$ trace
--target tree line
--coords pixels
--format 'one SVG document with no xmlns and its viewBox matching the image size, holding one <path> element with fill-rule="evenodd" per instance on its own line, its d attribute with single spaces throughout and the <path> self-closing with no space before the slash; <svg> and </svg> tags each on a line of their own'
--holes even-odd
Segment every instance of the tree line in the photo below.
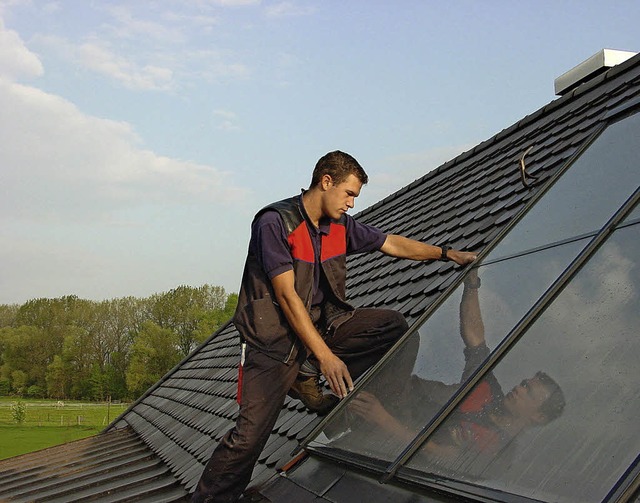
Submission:
<svg viewBox="0 0 640 503">
<path fill-rule="evenodd" d="M 183 286 L 145 298 L 128 297 L 102 301 L 85 300 L 72 295 L 53 299 L 42 298 L 31 300 L 21 305 L 0 305 L 0 394 L 36 398 L 96 400 L 132 400 L 138 397 L 232 317 L 237 303 L 237 294 L 226 294 L 223 287 L 204 285 L 200 287 Z"/>
</svg>

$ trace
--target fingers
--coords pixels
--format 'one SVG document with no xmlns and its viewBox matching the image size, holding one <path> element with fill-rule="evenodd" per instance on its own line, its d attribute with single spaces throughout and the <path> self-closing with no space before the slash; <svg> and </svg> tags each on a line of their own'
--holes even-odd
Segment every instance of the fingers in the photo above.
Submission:
<svg viewBox="0 0 640 503">
<path fill-rule="evenodd" d="M 459 252 L 459 255 L 455 258 L 458 260 L 455 260 L 458 265 L 465 265 L 469 264 L 473 262 L 477 259 L 477 254 L 472 252 Z"/>
<path fill-rule="evenodd" d="M 332 389 L 336 395 L 340 398 L 345 398 L 349 392 L 353 390 L 353 384 L 350 375 L 346 369 L 345 369 L 343 374 L 339 375 L 335 380 L 335 390 L 332 385 Z"/>
<path fill-rule="evenodd" d="M 333 393 L 337 396 L 341 398 L 342 398 L 342 391 L 340 385 L 340 380 L 336 378 L 325 376 Z"/>
<path fill-rule="evenodd" d="M 354 387 L 354 385 L 351 377 L 347 369 L 346 372 L 346 378 L 345 382 L 347 386 L 348 390 L 346 391 L 350 392 L 353 391 Z"/>
<path fill-rule="evenodd" d="M 321 370 L 327 381 L 333 393 L 340 398 L 344 398 L 349 392 L 353 390 L 353 382 L 346 365 L 338 357 L 333 357 L 321 366 Z"/>
<path fill-rule="evenodd" d="M 478 256 L 474 253 L 468 252 L 467 251 L 463 257 L 463 260 L 461 265 L 465 265 L 474 262 Z"/>
<path fill-rule="evenodd" d="M 349 392 L 353 390 L 353 383 L 350 375 L 348 371 L 345 366 L 344 368 L 334 374 L 325 375 L 329 384 L 329 385 L 333 392 L 335 394 L 340 398 L 346 397 Z"/>
</svg>

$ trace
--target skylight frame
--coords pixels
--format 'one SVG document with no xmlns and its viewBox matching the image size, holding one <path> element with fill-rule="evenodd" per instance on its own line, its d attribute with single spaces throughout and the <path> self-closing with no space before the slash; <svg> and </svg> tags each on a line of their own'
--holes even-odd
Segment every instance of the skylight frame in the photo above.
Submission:
<svg viewBox="0 0 640 503">
<path fill-rule="evenodd" d="M 538 191 L 518 214 L 480 254 L 475 267 L 491 264 L 556 246 L 586 238 L 592 238 L 520 320 L 467 381 L 463 383 L 441 410 L 385 469 L 380 478 L 381 484 L 392 480 L 435 489 L 482 499 L 489 498 L 493 501 L 520 502 L 535 501 L 526 497 L 452 479 L 437 478 L 438 482 L 413 477 L 408 473 L 401 471 L 404 465 L 426 440 L 446 419 L 472 388 L 495 366 L 590 259 L 618 227 L 625 227 L 635 222 L 622 222 L 637 206 L 640 196 L 640 187 L 619 207 L 602 227 L 582 235 L 530 249 L 520 251 L 483 263 L 483 259 L 496 248 L 504 236 L 512 230 L 549 190 L 601 135 L 609 127 L 623 119 L 634 115 L 635 105 L 618 108 L 609 115 L 585 143 L 545 185 L 542 189 Z M 412 326 L 407 333 L 358 385 L 356 390 L 364 386 L 381 366 L 401 347 L 450 296 L 460 285 L 472 267 L 468 266 L 449 286 Z M 637 457 L 635 464 L 630 467 L 603 501 L 625 501 L 632 496 L 640 485 L 640 465 Z M 301 446 L 323 457 L 334 458 L 333 453 L 320 447 L 308 447 L 309 443 L 328 421 L 348 403 L 350 396 L 314 429 Z M 340 456 L 340 461 L 379 473 L 382 473 L 368 462 L 366 467 L 353 459 Z"/>
<path fill-rule="evenodd" d="M 503 357 L 554 300 L 617 228 L 628 227 L 620 225 L 623 219 L 635 209 L 640 201 L 640 188 L 637 188 L 633 195 L 629 197 L 595 236 L 532 307 L 529 311 L 514 327 L 501 343 L 494 349 L 486 360 L 456 392 L 440 412 L 407 447 L 387 469 L 379 481 L 384 484 L 392 479 L 420 485 L 416 477 L 406 476 L 398 472 L 409 459 L 447 418 L 475 385 L 500 362 Z M 618 481 L 603 501 L 608 503 L 625 501 L 631 496 L 640 485 L 640 467 L 638 463 L 639 455 L 634 465 Z M 510 503 L 518 501 L 527 502 L 539 501 L 514 494 L 498 491 L 482 486 L 483 492 L 495 493 L 496 497 L 508 494 L 508 498 L 494 500 Z M 434 482 L 431 486 L 445 491 L 448 484 Z M 455 480 L 456 485 L 469 485 L 469 484 Z M 620 496 L 612 499 L 616 494 Z"/>
<path fill-rule="evenodd" d="M 309 448 L 309 444 L 324 428 L 331 419 L 346 407 L 350 400 L 376 373 L 410 338 L 425 322 L 450 296 L 462 283 L 467 274 L 475 267 L 485 265 L 484 258 L 489 255 L 508 233 L 512 230 L 549 190 L 598 138 L 607 127 L 616 121 L 609 120 L 598 126 L 591 136 L 567 161 L 529 200 L 525 205 L 497 235 L 492 242 L 480 251 L 474 264 L 469 264 L 425 310 L 421 316 L 410 326 L 408 330 L 387 352 L 356 384 L 353 390 L 332 409 L 294 450 L 291 455 L 297 454 L 301 449 L 307 449 L 313 452 L 319 452 L 315 449 Z M 537 247 L 501 257 L 486 263 L 488 264 L 495 263 L 537 251 L 545 247 Z M 570 242 L 597 234 L 592 232 L 586 235 L 571 238 L 565 241 Z M 544 246 L 549 247 L 563 243 L 563 242 L 553 243 Z"/>
<path fill-rule="evenodd" d="M 440 411 L 423 429 L 420 433 L 389 466 L 380 480 L 381 484 L 392 479 L 417 484 L 416 478 L 397 473 L 409 459 L 424 443 L 437 428 L 441 424 L 445 421 L 472 388 L 499 363 L 502 358 L 555 299 L 558 295 L 607 240 L 616 229 L 638 224 L 637 218 L 630 222 L 622 222 L 626 217 L 639 207 L 640 195 L 640 187 L 637 187 L 633 194 L 619 207 L 599 231 L 567 239 L 568 242 L 593 235 L 592 240 L 579 253 L 564 271 L 503 340 L 491 353 L 485 361 L 457 391 Z M 548 190 L 599 137 L 608 127 L 636 114 L 630 111 L 638 106 L 619 108 L 615 114 L 610 114 L 609 118 L 590 140 L 586 146 L 558 173 L 519 215 L 517 220 L 491 244 L 491 251 L 497 246 L 497 242 L 514 227 Z M 603 500 L 607 502 L 625 502 L 640 488 L 640 453 L 634 464 L 625 472 Z M 557 245 L 557 243 L 551 243 L 536 249 L 526 250 L 496 259 L 481 265 L 497 262 Z M 499 501 L 534 501 L 524 497 L 513 494 Z M 442 491 L 448 484 L 433 484 Z M 490 488 L 482 486 L 482 493 L 495 491 Z M 451 479 L 455 485 L 467 485 L 466 483 Z M 497 490 L 494 496 L 505 495 Z"/>
</svg>

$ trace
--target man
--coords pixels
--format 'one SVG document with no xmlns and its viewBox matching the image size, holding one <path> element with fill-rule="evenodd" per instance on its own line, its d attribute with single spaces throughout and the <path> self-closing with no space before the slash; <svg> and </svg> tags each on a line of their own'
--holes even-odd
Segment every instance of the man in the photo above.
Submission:
<svg viewBox="0 0 640 503">
<path fill-rule="evenodd" d="M 556 382 L 545 373 L 539 371 L 532 377 L 524 380 L 505 395 L 492 371 L 480 381 L 422 447 L 414 462 L 439 472 L 449 469 L 457 472 L 462 469 L 467 473 L 480 472 L 501 452 L 510 446 L 519 433 L 532 427 L 545 425 L 560 416 L 565 405 L 563 392 Z M 349 410 L 378 430 L 376 435 L 367 430 L 366 436 L 387 439 L 395 445 L 406 445 L 412 440 L 428 420 L 440 411 L 461 385 L 428 380 L 412 375 L 391 384 L 387 383 L 379 398 L 372 393 L 362 391 L 349 406 Z M 480 285 L 477 269 L 473 269 L 465 280 L 460 307 L 460 331 L 464 344 L 465 365 L 461 382 L 465 382 L 490 354 L 486 343 L 478 296 Z M 414 362 L 418 349 L 418 337 L 408 341 L 406 362 Z M 408 375 L 413 367 L 412 363 L 397 371 L 401 375 Z M 389 391 L 390 386 L 401 391 Z"/>
<path fill-rule="evenodd" d="M 396 235 L 386 235 L 378 229 L 357 222 L 347 214 L 368 178 L 364 170 L 352 156 L 339 151 L 327 153 L 319 160 L 314 170 L 310 187 L 300 195 L 269 205 L 255 216 L 234 322 L 246 346 L 239 414 L 235 426 L 223 437 L 206 466 L 193 497 L 194 502 L 232 502 L 237 500 L 250 480 L 253 467 L 269 436 L 287 394 L 300 399 L 312 411 L 324 414 L 353 388 L 353 382 L 385 353 L 408 328 L 404 318 L 395 311 L 379 309 L 355 309 L 345 299 L 346 255 L 379 250 L 388 255 L 416 260 L 451 260 L 462 266 L 476 259 L 476 254 L 426 244 Z M 320 373 L 324 376 L 334 395 L 324 395 L 319 384 Z"/>
</svg>

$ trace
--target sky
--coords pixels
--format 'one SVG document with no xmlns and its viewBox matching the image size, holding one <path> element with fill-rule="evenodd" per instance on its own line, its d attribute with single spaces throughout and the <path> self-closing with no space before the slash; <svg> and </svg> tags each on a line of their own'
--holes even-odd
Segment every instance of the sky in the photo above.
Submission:
<svg viewBox="0 0 640 503">
<path fill-rule="evenodd" d="M 188 0 L 92 1 L 0 0 L 0 304 L 19 304 L 35 298 L 75 295 L 96 301 L 127 296 L 144 297 L 184 285 L 212 284 L 238 292 L 253 214 L 264 205 L 295 194 L 308 185 L 316 160 L 336 148 L 356 156 L 371 179 L 356 202 L 355 214 L 554 100 L 553 80 L 603 48 L 640 52 L 640 1 L 482 1 Z"/>
</svg>

